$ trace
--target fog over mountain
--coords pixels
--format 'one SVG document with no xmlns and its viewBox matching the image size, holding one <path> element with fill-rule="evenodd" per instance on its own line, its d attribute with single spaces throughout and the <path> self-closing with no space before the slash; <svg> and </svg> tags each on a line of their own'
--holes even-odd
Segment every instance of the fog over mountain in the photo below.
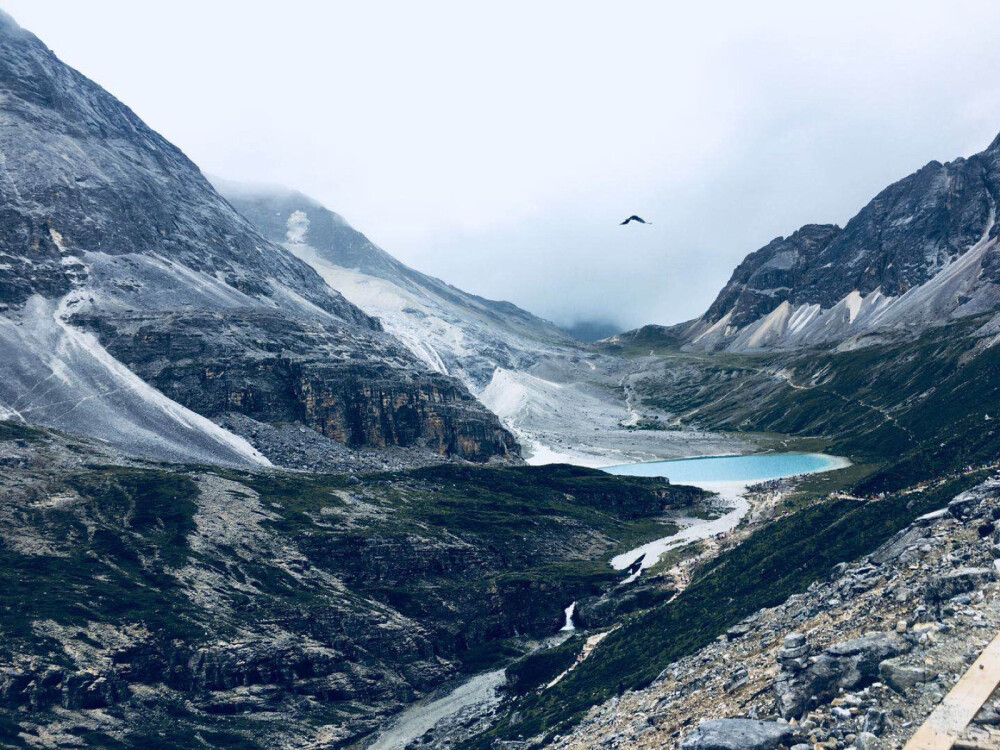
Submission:
<svg viewBox="0 0 1000 750">
<path fill-rule="evenodd" d="M 992 38 L 996 12 L 979 2 L 802 11 L 780 3 L 680 12 L 647 5 L 476 9 L 440 5 L 148 3 L 11 1 L 40 36 L 0 11 L 0 747 L 297 750 L 764 750 L 1000 747 L 1000 124 Z"/>
<path fill-rule="evenodd" d="M 330 205 L 401 261 L 475 294 L 510 301 L 563 325 L 584 318 L 612 319 L 623 328 L 650 322 L 671 323 L 701 315 L 745 253 L 808 222 L 845 223 L 875 192 L 927 162 L 976 152 L 995 135 L 1000 89 L 995 74 L 1000 55 L 992 37 L 1000 7 L 984 0 L 951 3 L 911 2 L 808 4 L 774 2 L 719 11 L 641 2 L 624 14 L 609 6 L 551 5 L 483 10 L 459 4 L 212 3 L 135 4 L 117 0 L 4 0 L 2 7 L 44 38 L 58 55 L 122 99 L 208 172 L 241 181 L 290 185 Z M 653 226 L 617 226 L 633 212 L 653 221 Z"/>
</svg>

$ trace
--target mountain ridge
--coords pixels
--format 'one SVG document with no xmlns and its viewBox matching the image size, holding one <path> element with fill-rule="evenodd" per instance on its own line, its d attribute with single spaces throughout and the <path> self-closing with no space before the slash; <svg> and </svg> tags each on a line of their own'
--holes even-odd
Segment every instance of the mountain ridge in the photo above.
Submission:
<svg viewBox="0 0 1000 750">
<path fill-rule="evenodd" d="M 662 336 L 678 340 L 686 348 L 701 350 L 763 351 L 817 345 L 857 345 L 891 331 L 912 335 L 931 325 L 996 311 L 1000 304 L 1000 250 L 997 245 L 996 204 L 1000 189 L 1000 135 L 983 152 L 944 163 L 932 161 L 877 193 L 845 226 L 808 224 L 787 236 L 780 236 L 745 257 L 702 317 L 662 329 Z M 609 340 L 618 343 L 637 339 L 635 330 Z M 644 337 L 657 328 L 646 327 Z"/>
<path fill-rule="evenodd" d="M 420 448 L 432 455 L 480 459 L 517 457 L 516 442 L 458 381 L 429 370 L 374 319 L 349 302 L 296 255 L 262 237 L 210 184 L 190 160 L 101 87 L 62 63 L 44 44 L 9 18 L 0 27 L 0 155 L 0 345 L 6 378 L 0 379 L 1 412 L 35 423 L 108 440 L 126 450 L 156 458 L 231 463 L 260 463 L 268 451 L 276 462 L 300 461 L 301 446 L 289 447 L 271 433 L 285 424 L 303 424 L 323 436 L 333 457 L 339 445 Z M 230 430 L 208 425 L 239 414 Z"/>
<path fill-rule="evenodd" d="M 263 186 L 241 185 L 218 180 L 222 193 L 269 239 L 281 245 L 316 269 L 319 274 L 365 312 L 377 318 L 419 357 L 439 372 L 457 375 L 476 394 L 488 385 L 496 369 L 527 370 L 544 356 L 581 350 L 582 345 L 557 326 L 506 301 L 494 301 L 470 293 L 405 265 L 353 228 L 345 219 L 299 191 Z"/>
</svg>

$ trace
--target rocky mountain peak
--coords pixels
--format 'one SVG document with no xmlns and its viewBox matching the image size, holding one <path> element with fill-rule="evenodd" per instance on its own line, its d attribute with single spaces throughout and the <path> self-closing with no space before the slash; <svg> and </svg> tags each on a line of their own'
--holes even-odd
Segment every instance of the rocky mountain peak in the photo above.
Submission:
<svg viewBox="0 0 1000 750">
<path fill-rule="evenodd" d="M 161 458 L 236 463 L 261 460 L 247 444 L 209 420 L 229 419 L 238 433 L 259 443 L 275 462 L 300 461 L 305 451 L 295 443 L 311 438 L 329 443 L 321 458 L 337 453 L 334 445 L 429 448 L 432 453 L 480 459 L 516 453 L 516 443 L 458 381 L 431 371 L 368 315 L 346 300 L 309 265 L 280 244 L 265 238 L 223 198 L 188 158 L 109 93 L 62 62 L 35 37 L 7 18 L 0 33 L 0 155 L 0 364 L 0 413 L 108 440 L 132 452 Z M 319 434 L 290 440 L 273 434 L 274 424 L 300 424 Z M 59 372 L 55 389 L 35 389 Z M 206 434 L 191 438 L 192 424 Z"/>
<path fill-rule="evenodd" d="M 700 346 L 749 348 L 788 347 L 844 339 L 878 327 L 920 328 L 954 316 L 979 314 L 1000 307 L 1000 263 L 993 240 L 996 236 L 996 196 L 1000 194 L 1000 135 L 983 153 L 945 163 L 932 161 L 880 192 L 841 229 L 832 225 L 806 225 L 788 237 L 779 237 L 746 257 L 704 316 L 686 329 L 689 343 Z M 956 261 L 975 250 L 961 265 Z"/>
<path fill-rule="evenodd" d="M 748 256 L 737 268 L 726 287 L 706 313 L 706 319 L 714 323 L 726 315 L 730 315 L 729 325 L 742 326 L 770 312 L 792 296 L 799 277 L 815 260 L 824 249 L 844 231 L 837 225 L 807 224 L 788 237 L 779 237 Z"/>
</svg>

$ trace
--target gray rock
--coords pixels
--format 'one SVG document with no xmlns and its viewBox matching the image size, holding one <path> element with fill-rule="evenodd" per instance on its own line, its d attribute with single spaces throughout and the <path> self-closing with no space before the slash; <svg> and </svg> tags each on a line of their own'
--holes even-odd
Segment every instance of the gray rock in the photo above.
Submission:
<svg viewBox="0 0 1000 750">
<path fill-rule="evenodd" d="M 885 726 L 886 712 L 877 708 L 873 707 L 868 709 L 862 727 L 862 734 L 866 733 L 880 736 Z"/>
<path fill-rule="evenodd" d="M 953 571 L 934 576 L 928 580 L 925 592 L 926 597 L 929 601 L 936 602 L 944 601 L 958 595 L 976 590 L 993 579 L 993 572 L 988 568 L 963 567 Z"/>
<path fill-rule="evenodd" d="M 948 503 L 947 509 L 948 513 L 958 520 L 964 520 L 970 517 L 980 501 L 980 498 L 973 494 L 967 492 L 961 494 Z"/>
<path fill-rule="evenodd" d="M 863 687 L 878 679 L 880 662 L 907 652 L 911 645 L 897 633 L 871 632 L 858 638 L 832 645 L 826 649 L 804 670 L 796 674 L 786 671 L 781 673 L 775 681 L 774 688 L 780 715 L 786 719 L 801 715 L 808 707 L 813 698 L 821 702 L 830 699 L 841 690 L 849 690 Z"/>
<path fill-rule="evenodd" d="M 905 693 L 916 685 L 932 681 L 937 676 L 937 672 L 924 665 L 909 665 L 901 663 L 899 659 L 889 659 L 879 664 L 879 672 L 883 681 L 900 693 Z"/>
<path fill-rule="evenodd" d="M 780 745 L 788 746 L 800 738 L 796 728 L 786 723 L 745 719 L 715 719 L 701 722 L 698 727 L 686 736 L 681 744 L 682 750 L 774 750 Z"/>
<path fill-rule="evenodd" d="M 749 623 L 738 623 L 727 630 L 726 633 L 727 639 L 731 641 L 736 640 L 744 636 L 753 629 Z"/>
<path fill-rule="evenodd" d="M 724 692 L 730 692 L 739 688 L 748 683 L 749 679 L 749 674 L 746 668 L 741 667 L 731 674 L 730 678 L 724 686 Z"/>
<path fill-rule="evenodd" d="M 793 632 L 786 635 L 783 641 L 783 649 L 795 649 L 806 645 L 806 639 L 803 633 Z"/>
<path fill-rule="evenodd" d="M 977 724 L 988 726 L 1000 726 L 1000 712 L 997 711 L 996 707 L 990 704 L 985 704 L 975 717 L 973 721 Z"/>
<path fill-rule="evenodd" d="M 777 658 L 779 661 L 787 659 L 797 659 L 808 654 L 810 649 L 809 649 L 808 643 L 793 649 L 783 648 L 777 652 Z"/>
</svg>

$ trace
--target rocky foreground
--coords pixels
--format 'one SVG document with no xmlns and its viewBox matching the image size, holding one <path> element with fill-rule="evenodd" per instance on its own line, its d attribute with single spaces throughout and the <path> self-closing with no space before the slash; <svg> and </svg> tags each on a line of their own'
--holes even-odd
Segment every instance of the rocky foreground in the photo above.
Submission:
<svg viewBox="0 0 1000 750">
<path fill-rule="evenodd" d="M 569 735 L 555 738 L 552 748 L 682 748 L 686 750 L 852 748 L 900 748 L 958 680 L 1000 628 L 1000 503 L 1000 480 L 994 478 L 955 498 L 945 509 L 921 517 L 874 552 L 850 565 L 836 565 L 827 581 L 814 583 L 805 594 L 793 596 L 780 606 L 758 612 L 730 629 L 721 639 L 670 666 L 649 688 L 628 692 L 597 707 Z M 968 732 L 983 737 L 1000 724 L 996 693 L 980 712 Z"/>
</svg>

